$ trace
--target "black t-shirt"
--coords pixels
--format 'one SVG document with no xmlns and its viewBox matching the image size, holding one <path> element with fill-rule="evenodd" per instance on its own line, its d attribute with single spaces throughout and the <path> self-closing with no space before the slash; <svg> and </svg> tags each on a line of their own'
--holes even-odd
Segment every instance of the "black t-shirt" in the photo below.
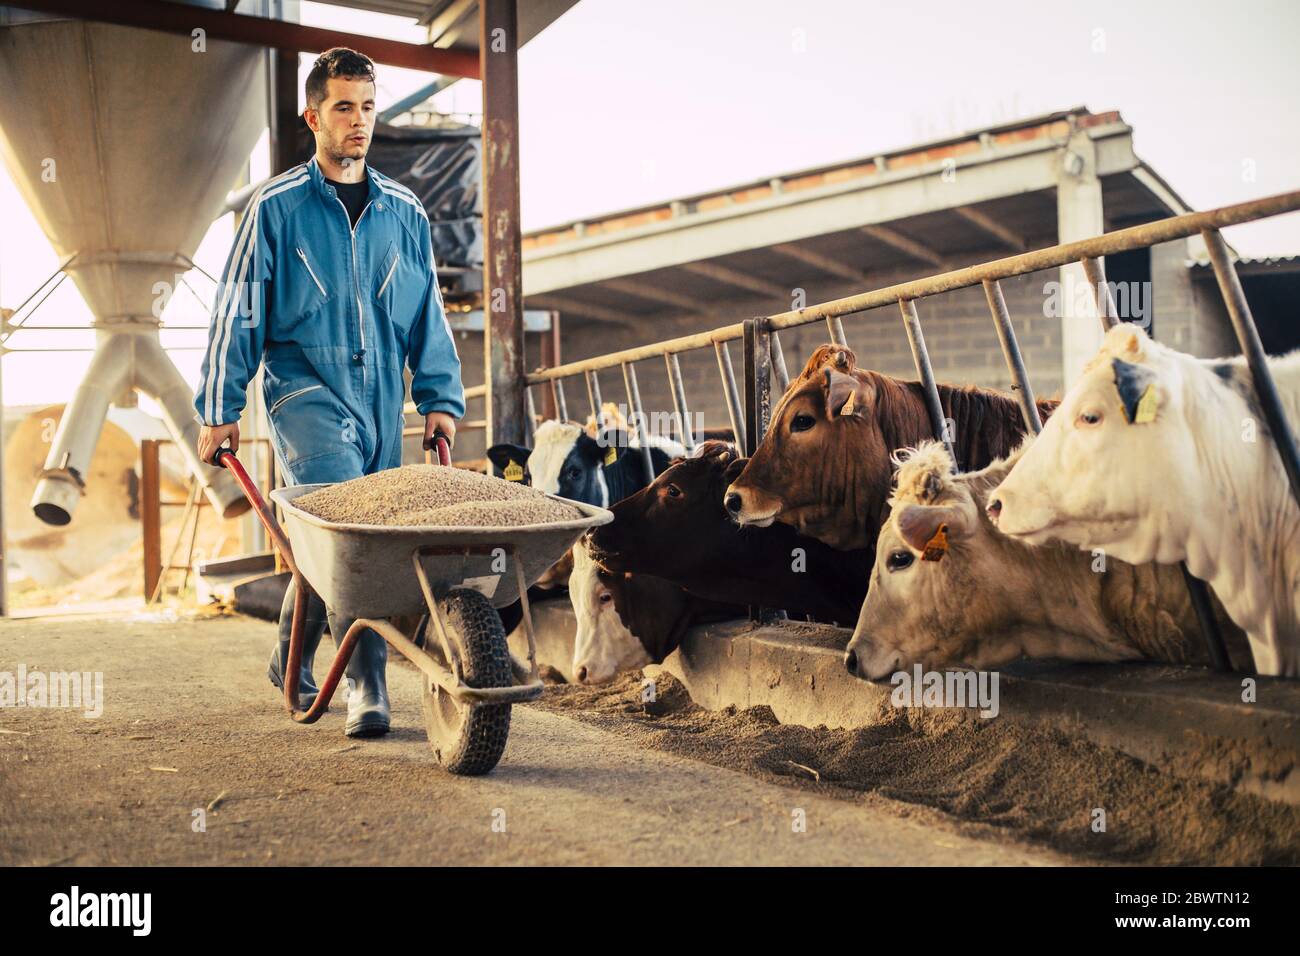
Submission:
<svg viewBox="0 0 1300 956">
<path fill-rule="evenodd" d="M 334 187 L 347 212 L 352 227 L 355 227 L 357 221 L 367 202 L 369 194 L 369 183 L 367 178 L 357 183 L 342 183 L 327 179 L 330 185 Z"/>
</svg>

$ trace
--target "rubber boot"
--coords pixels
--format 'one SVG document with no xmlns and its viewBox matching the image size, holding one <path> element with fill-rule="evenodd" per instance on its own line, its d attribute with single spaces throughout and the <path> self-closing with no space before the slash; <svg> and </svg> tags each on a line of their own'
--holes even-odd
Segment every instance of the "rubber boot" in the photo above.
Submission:
<svg viewBox="0 0 1300 956">
<path fill-rule="evenodd" d="M 348 710 L 344 733 L 350 737 L 372 737 L 387 734 L 390 728 L 390 705 L 386 682 L 387 642 L 373 630 L 366 629 L 359 636 L 345 672 L 348 690 Z M 342 642 L 352 622 L 336 620 L 332 613 L 328 618 L 336 646 Z"/>
<path fill-rule="evenodd" d="M 298 693 L 300 711 L 308 710 L 316 698 L 318 691 L 313 674 L 314 658 L 327 622 L 326 611 L 322 600 L 313 592 L 309 599 L 304 622 L 303 646 Z M 294 606 L 296 595 L 296 582 L 291 579 L 285 595 L 279 620 L 279 640 L 274 648 L 268 671 L 268 676 L 272 684 L 280 690 L 283 697 L 283 668 L 288 659 Z"/>
</svg>

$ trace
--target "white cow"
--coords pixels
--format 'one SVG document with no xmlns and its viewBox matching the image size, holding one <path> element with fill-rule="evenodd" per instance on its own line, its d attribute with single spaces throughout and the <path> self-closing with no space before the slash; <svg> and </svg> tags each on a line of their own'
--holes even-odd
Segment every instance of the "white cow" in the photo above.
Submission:
<svg viewBox="0 0 1300 956">
<path fill-rule="evenodd" d="M 929 442 L 894 455 L 899 466 L 889 517 L 878 538 L 869 589 L 846 652 L 845 665 L 854 676 L 879 682 L 919 664 L 926 670 L 995 668 L 1023 657 L 1096 662 L 1146 659 L 1174 663 L 1203 661 L 1204 648 L 1182 576 L 1176 567 L 1153 564 L 1134 566 L 1118 560 L 1102 561 L 1058 542 L 1035 548 L 996 532 L 984 511 L 988 495 L 1009 473 L 1024 449 L 979 471 L 954 475 L 952 458 L 941 443 Z M 1221 616 L 1235 659 L 1250 667 L 1245 637 Z"/>
<path fill-rule="evenodd" d="M 1275 445 L 1260 414 L 1244 359 L 1201 360 L 1153 342 L 1140 328 L 1124 323 L 1108 332 L 1101 349 L 1013 470 L 989 498 L 989 512 L 1000 531 L 1032 544 L 1058 539 L 1132 563 L 1185 561 L 1191 573 L 1209 582 L 1232 619 L 1247 632 L 1258 673 L 1300 677 L 1300 514 Z M 1300 420 L 1300 351 L 1269 362 L 1293 429 Z"/>
<path fill-rule="evenodd" d="M 569 594 L 577 624 L 573 661 L 573 674 L 578 683 L 597 684 L 611 680 L 621 672 L 641 667 L 653 661 L 644 646 L 623 621 L 615 604 L 615 598 L 609 575 L 592 560 L 585 540 L 581 540 L 572 548 L 573 568 L 569 580 Z"/>
</svg>

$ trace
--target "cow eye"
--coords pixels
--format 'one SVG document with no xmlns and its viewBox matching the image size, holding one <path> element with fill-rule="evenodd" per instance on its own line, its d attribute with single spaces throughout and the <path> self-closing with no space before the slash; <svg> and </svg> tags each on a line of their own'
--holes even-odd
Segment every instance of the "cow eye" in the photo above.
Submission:
<svg viewBox="0 0 1300 956">
<path fill-rule="evenodd" d="M 1089 410 L 1079 414 L 1077 424 L 1082 427 L 1094 427 L 1102 422 L 1104 416 L 1100 411 Z"/>
<path fill-rule="evenodd" d="M 573 467 L 567 470 L 567 477 L 572 480 L 577 480 L 580 476 L 581 472 L 579 468 Z"/>
<path fill-rule="evenodd" d="M 599 600 L 601 604 L 605 604 L 609 603 L 612 599 L 612 592 L 604 591 L 599 596 Z"/>
<path fill-rule="evenodd" d="M 666 491 L 669 497 L 677 498 L 681 497 L 682 493 L 679 487 L 674 484 L 670 483 L 666 486 Z"/>
<path fill-rule="evenodd" d="M 810 415 L 801 413 L 794 416 L 790 426 L 792 432 L 799 432 L 811 429 L 815 423 L 815 419 Z"/>
<path fill-rule="evenodd" d="M 887 559 L 887 567 L 890 572 L 898 571 L 913 565 L 915 555 L 910 551 L 906 550 L 898 550 L 891 553 Z"/>
</svg>

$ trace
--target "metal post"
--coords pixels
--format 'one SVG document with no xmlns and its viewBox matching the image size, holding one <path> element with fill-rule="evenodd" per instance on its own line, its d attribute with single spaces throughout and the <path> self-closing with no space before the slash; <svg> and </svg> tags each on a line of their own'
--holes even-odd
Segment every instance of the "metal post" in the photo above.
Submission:
<svg viewBox="0 0 1300 956">
<path fill-rule="evenodd" d="M 143 439 L 141 443 L 141 496 L 140 503 L 143 555 L 144 593 L 145 602 L 149 602 L 161 578 L 161 520 L 159 448 L 162 441 L 154 439 Z"/>
<path fill-rule="evenodd" d="M 828 328 L 831 344 L 848 346 L 841 319 L 839 316 L 827 316 L 825 320 Z"/>
<path fill-rule="evenodd" d="M 1267 362 L 1267 358 L 1247 300 L 1223 238 L 1217 230 L 1206 230 L 1202 233 L 1237 338 L 1248 367 L 1260 407 L 1289 479 L 1293 496 L 1300 504 L 1300 453 L 1297 449 L 1296 436 L 1288 420 Z"/>
<path fill-rule="evenodd" d="M 1102 323 L 1103 330 L 1108 330 L 1118 323 L 1117 312 L 1111 292 L 1106 280 L 1102 260 L 1092 257 L 1085 257 L 1080 260 L 1088 282 L 1092 290 L 1099 317 Z"/>
<path fill-rule="evenodd" d="M 561 379 L 554 379 L 551 384 L 555 402 L 557 416 L 560 421 L 568 421 L 568 414 L 567 403 Z"/>
<path fill-rule="evenodd" d="M 650 430 L 642 406 L 635 370 L 631 363 L 622 363 L 622 370 L 632 418 L 631 424 L 638 429 L 640 449 L 646 469 L 646 473 L 652 481 L 656 475 L 649 443 Z"/>
<path fill-rule="evenodd" d="M 1003 353 L 1008 367 L 1027 428 L 1034 435 L 1043 429 L 1041 420 L 1003 294 L 998 280 L 984 280 L 983 286 L 994 321 Z"/>
<path fill-rule="evenodd" d="M 770 347 L 765 317 L 745 319 L 743 337 L 742 378 L 744 389 L 745 430 L 747 438 L 745 454 L 752 457 L 766 432 L 771 410 L 770 359 Z"/>
<path fill-rule="evenodd" d="M 523 446 L 531 447 L 533 442 L 537 419 L 537 415 L 533 395 L 530 388 L 525 387 L 525 397 L 526 417 Z"/>
<path fill-rule="evenodd" d="M 726 399 L 729 419 L 737 447 L 743 448 L 747 447 L 744 429 L 744 422 L 740 399 L 738 393 L 731 359 L 726 342 L 714 341 L 713 344 Z"/>
<path fill-rule="evenodd" d="M 769 339 L 771 350 L 771 358 L 777 381 L 783 394 L 789 388 L 789 377 L 778 332 L 774 330 L 769 330 Z"/>
<path fill-rule="evenodd" d="M 1209 587 L 1205 582 L 1191 574 L 1184 561 L 1179 564 L 1212 669 L 1221 672 L 1229 672 L 1232 668 L 1223 637 L 1213 613 Z M 1096 309 L 1104 332 L 1118 324 L 1117 313 L 1101 261 L 1094 257 L 1083 257 L 1081 262 L 1094 298 Z"/>
<path fill-rule="evenodd" d="M 666 353 L 664 357 L 678 428 L 678 437 L 689 455 L 695 448 L 695 442 L 689 416 L 689 412 L 678 358 L 675 353 Z"/>
<path fill-rule="evenodd" d="M 591 411 L 599 431 L 602 418 L 602 399 L 600 387 L 596 371 L 590 370 L 585 373 L 587 390 Z"/>
<path fill-rule="evenodd" d="M 525 395 L 523 301 L 520 220 L 518 106 L 518 41 L 516 0 L 480 0 L 480 74 L 482 78 L 483 118 L 482 122 L 484 199 L 484 296 L 494 305 L 499 301 L 504 305 L 501 311 L 485 307 L 486 445 L 504 442 L 520 443 L 524 440 Z"/>
<path fill-rule="evenodd" d="M 918 376 L 921 383 L 929 417 L 936 438 L 942 441 L 954 463 L 954 468 L 960 472 L 961 467 L 947 429 L 941 401 L 914 301 L 900 298 L 899 304 Z"/>
</svg>

